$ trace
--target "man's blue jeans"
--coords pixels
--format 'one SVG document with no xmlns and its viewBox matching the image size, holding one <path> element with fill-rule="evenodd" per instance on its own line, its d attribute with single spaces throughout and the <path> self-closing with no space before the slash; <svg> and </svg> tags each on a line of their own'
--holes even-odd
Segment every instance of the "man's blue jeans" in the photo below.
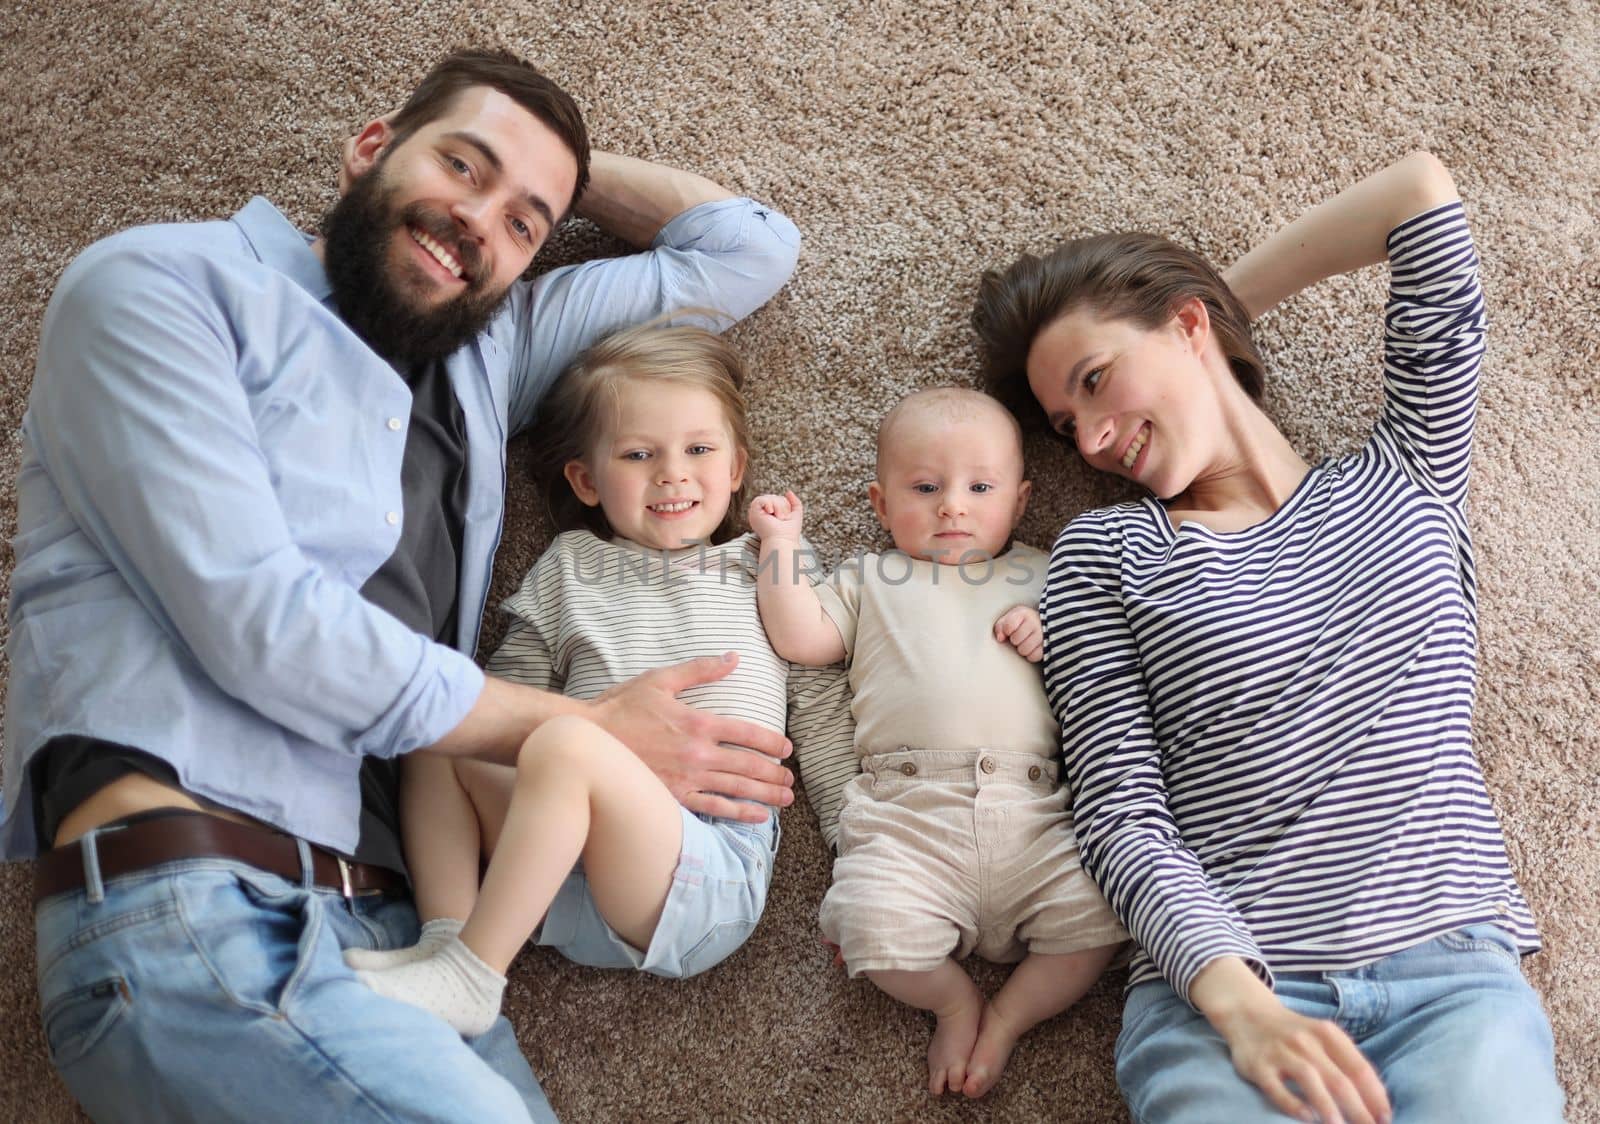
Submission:
<svg viewBox="0 0 1600 1124">
<path fill-rule="evenodd" d="M 1523 978 L 1511 936 L 1492 924 L 1463 928 L 1351 972 L 1278 973 L 1275 992 L 1287 1007 L 1309 1017 L 1333 1020 L 1347 1032 L 1377 1070 L 1389 1095 L 1395 1124 L 1559 1124 L 1564 1098 L 1555 1075 L 1552 1033 L 1537 995 Z M 1117 1080 L 1137 1124 L 1248 1124 L 1289 1121 L 1234 1070 L 1227 1045 L 1220 1035 L 1164 981 L 1151 981 L 1129 991 L 1116 1050 Z"/>
<path fill-rule="evenodd" d="M 96 1121 L 472 1121 L 555 1120 L 504 1016 L 482 1037 L 466 1043 L 448 1025 L 414 1007 L 381 997 L 357 980 L 340 957 L 345 947 L 390 948 L 414 944 L 419 926 L 412 901 L 396 896 L 357 897 L 349 906 L 338 893 L 300 885 L 235 861 L 195 858 L 100 882 L 92 870 L 85 889 L 53 896 L 37 907 L 38 970 L 43 1022 L 52 1059 L 70 1090 Z"/>
</svg>

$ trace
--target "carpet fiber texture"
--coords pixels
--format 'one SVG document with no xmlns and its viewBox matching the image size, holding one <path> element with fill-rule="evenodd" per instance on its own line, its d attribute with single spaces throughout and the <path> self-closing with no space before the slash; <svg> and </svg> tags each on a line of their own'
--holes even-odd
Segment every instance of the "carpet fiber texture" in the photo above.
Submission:
<svg viewBox="0 0 1600 1124">
<path fill-rule="evenodd" d="M 1414 147 L 1428 146 L 1454 171 L 1478 239 L 1491 323 L 1471 498 L 1482 606 L 1477 744 L 1517 873 L 1541 923 L 1546 949 L 1524 965 L 1550 1012 L 1572 1121 L 1600 1121 L 1600 704 L 1599 460 L 1600 10 L 1588 2 L 1133 0 L 979 0 L 531 3 L 521 0 L 355 0 L 351 4 L 68 0 L 52 5 L 0 4 L 0 62 L 8 79 L 0 151 L 0 530 L 14 529 L 18 438 L 44 305 L 60 271 L 86 244 L 131 224 L 224 217 L 261 192 L 306 227 L 332 202 L 339 141 L 398 100 L 447 47 L 504 45 L 537 61 L 578 95 L 599 146 L 692 168 L 785 210 L 807 237 L 795 280 L 733 336 L 751 362 L 756 486 L 793 486 L 807 498 L 812 535 L 829 558 L 883 541 L 866 503 L 875 419 L 910 388 L 977 381 L 977 359 L 967 318 L 979 271 L 1080 232 L 1139 227 L 1179 238 L 1224 264 L 1303 209 Z M 804 801 L 784 813 L 785 844 L 767 916 L 749 945 L 711 975 L 685 984 L 594 973 L 532 951 L 513 966 L 506 1007 L 557 1110 L 568 1120 L 1125 1120 L 1111 1064 L 1122 977 L 1108 976 L 1080 1006 L 1025 1039 L 1000 1087 L 983 1103 L 933 1103 L 922 1090 L 928 1020 L 831 969 L 814 923 L 829 864 Z M 1376 416 L 1384 273 L 1377 268 L 1306 292 L 1260 323 L 1272 414 L 1310 460 L 1357 446 Z M 32 983 L 34 956 L 25 867 L 0 867 L 0 1119 L 43 1122 L 79 1118 L 47 1060 Z M 1034 436 L 1027 447 L 1036 498 L 1021 537 L 1042 547 L 1074 512 L 1128 494 L 1091 476 L 1059 442 Z M 528 484 L 514 473 L 495 593 L 507 593 L 546 542 Z M 620 245 L 579 224 L 557 238 L 544 262 L 622 252 Z"/>
</svg>

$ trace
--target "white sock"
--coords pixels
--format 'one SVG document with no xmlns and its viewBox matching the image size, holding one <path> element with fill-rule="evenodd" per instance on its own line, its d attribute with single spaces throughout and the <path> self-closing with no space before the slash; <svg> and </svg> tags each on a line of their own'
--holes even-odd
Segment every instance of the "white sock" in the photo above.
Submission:
<svg viewBox="0 0 1600 1124">
<path fill-rule="evenodd" d="M 370 971 L 383 970 L 429 957 L 441 946 L 460 932 L 464 922 L 453 918 L 441 917 L 429 921 L 422 926 L 417 943 L 408 947 L 386 950 L 376 950 L 353 948 L 344 950 L 343 957 L 348 966 L 353 969 Z"/>
<path fill-rule="evenodd" d="M 452 936 L 429 956 L 390 968 L 376 971 L 357 970 L 356 975 L 376 992 L 421 1008 L 439 1016 L 465 1037 L 474 1037 L 488 1031 L 498 1015 L 506 979 L 478 957 L 456 936 Z"/>
</svg>

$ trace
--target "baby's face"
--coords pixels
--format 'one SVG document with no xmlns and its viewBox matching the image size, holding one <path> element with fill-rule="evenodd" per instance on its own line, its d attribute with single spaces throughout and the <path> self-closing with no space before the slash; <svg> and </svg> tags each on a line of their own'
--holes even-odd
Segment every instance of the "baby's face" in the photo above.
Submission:
<svg viewBox="0 0 1600 1124">
<path fill-rule="evenodd" d="M 1021 453 L 1009 421 L 987 410 L 957 421 L 935 411 L 907 419 L 896 425 L 880 459 L 879 476 L 871 490 L 874 509 L 899 550 L 916 558 L 949 564 L 995 557 L 1003 549 L 1025 509 L 1030 485 L 1024 480 Z"/>
</svg>

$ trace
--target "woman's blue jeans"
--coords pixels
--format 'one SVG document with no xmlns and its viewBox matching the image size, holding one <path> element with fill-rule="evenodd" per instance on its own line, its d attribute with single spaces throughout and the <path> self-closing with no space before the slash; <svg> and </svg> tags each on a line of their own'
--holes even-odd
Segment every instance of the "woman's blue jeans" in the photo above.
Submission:
<svg viewBox="0 0 1600 1124">
<path fill-rule="evenodd" d="M 1511 936 L 1493 925 L 1477 925 L 1452 932 L 1359 969 L 1343 972 L 1277 974 L 1275 992 L 1288 1007 L 1309 1017 L 1332 1020 L 1349 1034 L 1382 1077 L 1397 1124 L 1559 1124 L 1565 1099 L 1555 1076 L 1552 1031 L 1537 995 L 1523 978 Z M 1226 1043 L 1210 1024 L 1162 980 L 1133 987 L 1128 996 L 1116 1050 L 1117 1080 L 1137 1124 L 1249 1124 L 1290 1121 L 1234 1070 Z"/>
<path fill-rule="evenodd" d="M 394 896 L 344 898 L 227 859 L 195 859 L 168 864 L 101 883 L 91 874 L 87 888 L 47 898 L 36 910 L 39 993 L 51 1058 L 73 1094 L 96 1121 L 551 1121 L 555 1119 L 503 1016 L 487 1034 L 467 1043 L 443 1022 L 414 1007 L 381 997 L 357 980 L 341 958 L 344 947 L 391 948 L 414 944 L 419 926 L 412 901 Z"/>
</svg>

